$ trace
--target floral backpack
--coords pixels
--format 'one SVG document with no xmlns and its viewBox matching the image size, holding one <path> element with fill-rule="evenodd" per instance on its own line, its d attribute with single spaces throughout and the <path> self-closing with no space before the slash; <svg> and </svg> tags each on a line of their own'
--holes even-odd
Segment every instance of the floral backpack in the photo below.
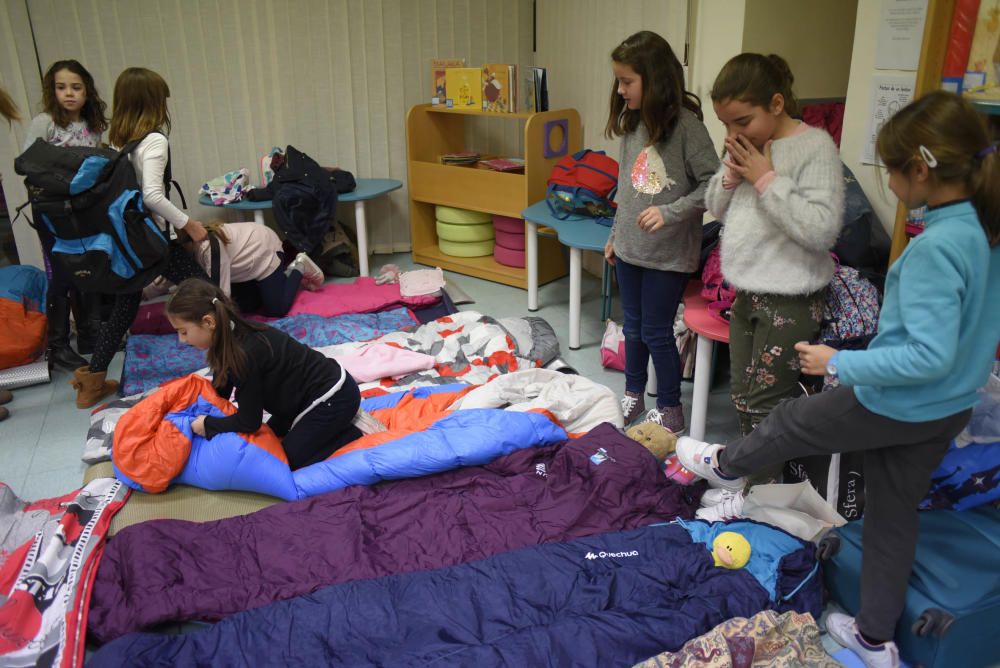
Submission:
<svg viewBox="0 0 1000 668">
<path fill-rule="evenodd" d="M 876 334 L 880 309 L 880 295 L 873 283 L 861 276 L 857 269 L 843 265 L 839 265 L 827 289 L 823 321 L 820 333 L 820 342 L 838 349 L 864 349 Z"/>
</svg>

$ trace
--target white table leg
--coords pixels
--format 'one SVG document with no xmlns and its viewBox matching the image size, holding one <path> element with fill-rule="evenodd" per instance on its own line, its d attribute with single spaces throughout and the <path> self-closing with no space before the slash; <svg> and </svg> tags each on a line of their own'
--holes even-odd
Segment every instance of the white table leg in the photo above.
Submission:
<svg viewBox="0 0 1000 668">
<path fill-rule="evenodd" d="M 576 350 L 580 348 L 581 308 L 581 285 L 582 263 L 582 249 L 570 247 L 570 287 L 569 320 L 570 331 L 569 338 L 569 349 Z"/>
<path fill-rule="evenodd" d="M 369 275 L 368 237 L 367 233 L 365 213 L 365 204 L 364 200 L 359 200 L 355 202 L 355 211 L 356 231 L 359 259 L 360 276 L 364 277 Z"/>
<path fill-rule="evenodd" d="M 256 209 L 253 211 L 254 217 L 254 222 L 257 224 L 264 225 L 265 223 L 264 214 L 263 209 Z"/>
<path fill-rule="evenodd" d="M 697 440 L 703 440 L 705 436 L 707 416 L 707 407 L 709 390 L 714 342 L 706 336 L 697 336 L 693 394 L 690 427 L 690 436 Z"/>
<path fill-rule="evenodd" d="M 526 220 L 526 253 L 528 304 L 528 310 L 535 313 L 538 309 L 538 225 Z"/>
<path fill-rule="evenodd" d="M 658 393 L 658 383 L 654 365 L 651 355 L 647 367 L 647 380 L 646 391 L 648 395 L 656 397 Z"/>
</svg>

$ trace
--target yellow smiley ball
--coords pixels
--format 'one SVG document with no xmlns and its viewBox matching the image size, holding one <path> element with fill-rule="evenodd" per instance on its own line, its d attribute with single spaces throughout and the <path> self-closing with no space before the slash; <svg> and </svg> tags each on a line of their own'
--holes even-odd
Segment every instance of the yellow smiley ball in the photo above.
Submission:
<svg viewBox="0 0 1000 668">
<path fill-rule="evenodd" d="M 721 533 L 713 540 L 713 552 L 714 566 L 731 569 L 738 569 L 744 567 L 749 561 L 751 554 L 751 546 L 745 537 L 735 532 L 728 531 Z"/>
</svg>

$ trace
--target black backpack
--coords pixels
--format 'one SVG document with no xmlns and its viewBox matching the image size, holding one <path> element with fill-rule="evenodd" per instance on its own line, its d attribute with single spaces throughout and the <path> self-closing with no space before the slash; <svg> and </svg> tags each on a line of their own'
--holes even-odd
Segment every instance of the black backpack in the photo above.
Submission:
<svg viewBox="0 0 1000 668">
<path fill-rule="evenodd" d="M 24 177 L 35 220 L 31 224 L 36 227 L 44 225 L 56 240 L 50 256 L 64 268 L 73 283 L 80 291 L 112 294 L 138 292 L 165 270 L 168 258 L 169 237 L 155 222 L 142 200 L 142 191 L 128 157 L 142 139 L 130 143 L 121 150 L 87 147 L 58 147 L 39 139 L 15 160 L 15 172 Z"/>
</svg>

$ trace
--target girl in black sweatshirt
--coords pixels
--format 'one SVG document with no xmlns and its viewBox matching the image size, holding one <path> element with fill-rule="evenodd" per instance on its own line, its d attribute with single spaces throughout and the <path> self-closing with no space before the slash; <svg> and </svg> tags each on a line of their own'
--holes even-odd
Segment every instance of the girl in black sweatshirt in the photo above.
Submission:
<svg viewBox="0 0 1000 668">
<path fill-rule="evenodd" d="M 282 440 L 290 468 L 294 470 L 324 460 L 341 447 L 360 437 L 362 433 L 352 422 L 360 407 L 360 392 L 354 379 L 338 363 L 275 329 L 243 319 L 234 304 L 218 287 L 198 278 L 183 281 L 167 304 L 167 317 L 178 333 L 180 341 L 206 351 L 214 387 L 221 397 L 228 400 L 235 388 L 236 413 L 227 417 L 202 416 L 193 422 L 192 431 L 209 439 L 222 432 L 253 433 L 260 427 L 265 409 L 271 416 L 268 424 Z"/>
</svg>

